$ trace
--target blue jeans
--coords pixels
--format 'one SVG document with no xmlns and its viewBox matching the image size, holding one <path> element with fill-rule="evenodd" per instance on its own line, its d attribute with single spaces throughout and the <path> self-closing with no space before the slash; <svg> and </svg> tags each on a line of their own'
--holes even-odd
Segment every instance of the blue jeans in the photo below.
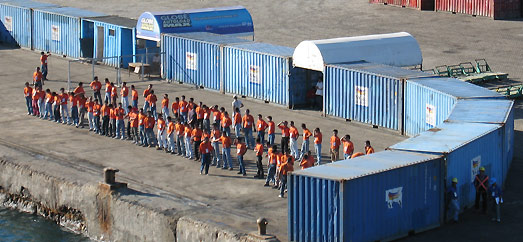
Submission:
<svg viewBox="0 0 523 242">
<path fill-rule="evenodd" d="M 62 122 L 65 123 L 70 123 L 70 121 L 71 121 L 69 116 L 68 105 L 66 104 L 61 104 L 60 107 L 60 114 L 62 118 Z"/>
<path fill-rule="evenodd" d="M 185 139 L 185 147 L 186 155 L 185 155 L 186 157 L 191 159 L 193 158 L 193 154 L 191 146 L 191 138 L 190 136 L 186 136 Z"/>
<path fill-rule="evenodd" d="M 208 154 L 202 154 L 201 157 L 201 166 L 200 173 L 204 173 L 203 172 L 205 168 L 205 174 L 208 174 L 209 167 L 210 161 L 210 153 L 206 153 Z"/>
<path fill-rule="evenodd" d="M 42 79 L 47 80 L 48 70 L 48 66 L 47 64 L 43 64 L 42 66 L 41 64 L 42 78 Z"/>
<path fill-rule="evenodd" d="M 138 100 L 133 100 L 132 103 L 133 108 L 137 108 L 138 106 Z"/>
<path fill-rule="evenodd" d="M 145 129 L 144 125 L 140 125 L 139 128 L 140 143 L 143 145 L 148 145 L 147 143 Z"/>
<path fill-rule="evenodd" d="M 258 131 L 257 134 L 257 138 L 260 139 L 261 144 L 265 144 L 265 131 Z"/>
<path fill-rule="evenodd" d="M 254 147 L 254 140 L 252 134 L 252 128 L 244 128 L 245 137 L 248 148 L 251 149 Z"/>
<path fill-rule="evenodd" d="M 351 154 L 348 154 L 344 153 L 344 159 L 350 159 L 351 158 Z"/>
<path fill-rule="evenodd" d="M 235 133 L 236 137 L 241 137 L 241 124 L 236 124 L 235 126 L 234 124 Z"/>
<path fill-rule="evenodd" d="M 100 117 L 98 116 L 94 116 L 94 125 L 93 130 L 94 128 L 95 133 L 100 133 Z"/>
<path fill-rule="evenodd" d="M 223 161 L 223 168 L 232 168 L 232 162 L 231 155 L 230 153 L 231 149 L 230 147 L 228 148 L 224 148 L 222 149 Z M 219 165 L 219 161 L 218 163 L 217 167 Z M 227 167 L 228 166 L 230 167 Z"/>
<path fill-rule="evenodd" d="M 182 135 L 177 135 L 177 142 L 176 140 L 178 153 L 180 155 L 185 155 L 185 145 L 184 136 Z"/>
<path fill-rule="evenodd" d="M 155 143 L 154 132 L 152 128 L 147 128 L 145 129 L 146 137 L 146 143 L 151 146 L 153 146 L 157 143 Z"/>
<path fill-rule="evenodd" d="M 239 168 L 241 173 L 244 174 L 246 174 L 246 171 L 244 165 L 243 155 L 238 155 Z"/>
<path fill-rule="evenodd" d="M 109 92 L 106 92 L 105 95 L 104 103 L 106 100 L 110 105 L 111 101 L 111 96 Z"/>
<path fill-rule="evenodd" d="M 228 137 L 230 137 L 230 127 L 223 127 L 222 130 L 222 132 L 227 134 Z"/>
<path fill-rule="evenodd" d="M 124 97 L 122 96 L 121 98 L 122 106 L 125 111 L 125 114 L 128 114 L 129 113 L 128 106 L 129 106 L 128 97 Z"/>
<path fill-rule="evenodd" d="M 187 123 L 187 112 L 181 112 L 180 115 L 180 117 L 183 123 Z"/>
<path fill-rule="evenodd" d="M 167 118 L 169 115 L 169 108 L 167 107 L 163 107 L 162 110 L 164 120 L 167 120 Z"/>
<path fill-rule="evenodd" d="M 305 139 L 307 140 L 303 140 L 303 141 L 301 149 L 301 153 L 300 158 L 304 156 L 309 150 L 309 139 Z"/>
<path fill-rule="evenodd" d="M 218 166 L 220 161 L 220 157 L 219 142 L 213 142 L 212 145 L 214 150 L 213 165 L 217 165 Z"/>
<path fill-rule="evenodd" d="M 319 166 L 321 163 L 321 144 L 315 144 L 315 150 L 317 158 L 317 162 Z"/>
<path fill-rule="evenodd" d="M 211 132 L 210 125 L 210 120 L 208 119 L 204 119 L 203 124 L 204 122 L 204 129 L 205 131 L 210 133 Z"/>
<path fill-rule="evenodd" d="M 143 109 L 145 114 L 146 113 L 147 113 L 148 110 L 149 112 L 149 104 L 146 100 L 144 103 Z"/>
<path fill-rule="evenodd" d="M 275 138 L 275 134 L 273 133 L 274 134 L 269 134 L 268 136 L 268 140 L 270 145 L 274 145 Z"/>
<path fill-rule="evenodd" d="M 460 210 L 459 206 L 459 202 L 458 199 L 453 199 L 450 201 L 449 208 L 450 216 L 453 220 L 457 222 L 458 220 L 458 215 Z"/>
<path fill-rule="evenodd" d="M 94 97 L 96 100 L 97 98 L 99 103 L 100 103 L 104 100 L 102 100 L 100 90 L 96 91 L 94 93 Z M 94 102 L 94 99 L 93 100 Z"/>
<path fill-rule="evenodd" d="M 271 181 L 275 183 L 276 164 L 270 164 L 268 169 L 268 173 L 266 181 L 266 184 L 269 184 L 270 180 Z"/>
<path fill-rule="evenodd" d="M 73 106 L 71 109 L 71 116 L 73 124 L 78 125 L 79 121 L 78 112 L 78 108 L 77 106 Z"/>
<path fill-rule="evenodd" d="M 46 108 L 45 117 L 43 117 L 47 119 L 49 117 L 51 120 L 55 118 L 54 117 L 52 106 L 52 103 L 46 103 Z"/>
<path fill-rule="evenodd" d="M 116 138 L 120 138 L 124 139 L 125 135 L 125 125 L 124 120 L 117 120 L 116 123 Z"/>
<path fill-rule="evenodd" d="M 26 98 L 25 96 L 27 108 L 28 109 L 28 113 L 31 114 L 33 113 L 32 106 L 32 100 L 31 96 L 27 96 Z"/>
<path fill-rule="evenodd" d="M 281 181 L 280 194 L 283 198 L 285 190 L 286 189 L 287 181 L 287 175 L 283 175 L 281 177 Z"/>
<path fill-rule="evenodd" d="M 156 105 L 151 105 L 150 107 L 152 114 L 153 117 L 154 115 L 156 121 L 157 119 L 157 114 Z"/>
</svg>

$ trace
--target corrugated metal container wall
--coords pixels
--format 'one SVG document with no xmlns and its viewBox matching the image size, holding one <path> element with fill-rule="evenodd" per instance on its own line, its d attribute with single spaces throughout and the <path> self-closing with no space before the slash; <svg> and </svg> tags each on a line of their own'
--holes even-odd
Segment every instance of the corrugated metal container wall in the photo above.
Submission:
<svg viewBox="0 0 523 242">
<path fill-rule="evenodd" d="M 289 229 L 289 241 L 371 241 L 395 239 L 407 235 L 411 231 L 417 232 L 439 226 L 443 216 L 443 184 L 442 161 L 441 156 L 397 151 L 382 151 L 374 154 L 311 168 L 292 173 L 289 177 L 289 207 Z"/>
<path fill-rule="evenodd" d="M 516 0 L 435 0 L 435 7 L 436 11 L 444 11 L 456 13 L 459 13 L 477 16 L 483 16 L 490 17 L 496 19 L 500 19 L 515 18 L 520 17 L 520 1 Z"/>
<path fill-rule="evenodd" d="M 403 93 L 403 80 L 408 78 L 423 77 L 432 75 L 427 73 L 378 64 L 368 63 L 359 63 L 357 64 L 349 64 L 327 65 L 324 72 L 324 109 L 326 114 L 329 115 L 385 127 L 390 129 L 399 130 L 402 117 Z"/>
<path fill-rule="evenodd" d="M 262 43 L 252 43 L 224 47 L 224 76 L 225 92 L 249 97 L 289 107 L 305 103 L 305 94 L 309 86 L 305 84 L 303 77 L 306 70 L 299 68 L 293 68 L 291 59 L 293 52 L 293 48 Z"/>
<path fill-rule="evenodd" d="M 503 181 L 505 181 L 513 157 L 514 135 L 514 111 L 513 106 L 514 102 L 510 100 L 482 100 L 474 99 L 472 100 L 459 100 L 446 122 L 457 123 L 463 122 L 468 123 L 486 123 L 499 124 L 503 126 L 503 132 L 502 130 L 503 140 Z"/>
<path fill-rule="evenodd" d="M 164 60 L 164 77 L 167 79 L 200 86 L 214 90 L 221 90 L 221 84 L 222 76 L 221 72 L 222 50 L 223 45 L 236 43 L 249 42 L 248 40 L 227 36 L 223 36 L 209 33 L 189 33 L 185 34 L 166 34 L 162 35 L 162 52 L 166 53 Z"/>
<path fill-rule="evenodd" d="M 42 51 L 49 51 L 55 54 L 64 55 L 69 57 L 78 58 L 80 57 L 80 51 L 81 47 L 80 43 L 81 31 L 81 17 L 92 17 L 103 16 L 104 14 L 92 12 L 84 10 L 66 7 L 62 8 L 40 9 L 33 11 L 33 22 L 34 26 L 33 41 L 33 48 Z"/>
<path fill-rule="evenodd" d="M 485 167 L 487 175 L 497 178 L 501 185 L 503 182 L 503 136 L 503 130 L 502 126 L 495 124 L 469 123 L 445 123 L 438 126 L 437 130 L 425 132 L 415 137 L 391 146 L 392 150 L 404 150 L 418 152 L 425 152 L 433 154 L 446 154 L 446 173 L 447 185 L 450 185 L 450 181 L 455 177 L 459 180 L 458 184 L 461 208 L 469 207 L 474 204 L 475 198 L 475 190 L 473 182 L 475 176 L 479 171 L 479 167 Z"/>
<path fill-rule="evenodd" d="M 434 10 L 434 1 L 432 0 L 369 0 L 370 3 L 380 3 L 388 5 L 392 5 L 411 8 L 422 10 Z"/>
</svg>

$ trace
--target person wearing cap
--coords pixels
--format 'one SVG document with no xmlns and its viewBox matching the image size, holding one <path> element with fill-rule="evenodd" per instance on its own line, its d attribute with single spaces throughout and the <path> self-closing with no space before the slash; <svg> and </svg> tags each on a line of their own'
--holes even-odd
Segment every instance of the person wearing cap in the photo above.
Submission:
<svg viewBox="0 0 523 242">
<path fill-rule="evenodd" d="M 495 212 L 495 217 L 491 218 L 493 219 L 491 220 L 499 223 L 501 221 L 500 218 L 500 207 L 503 202 L 502 194 L 502 190 L 501 189 L 497 184 L 496 178 L 492 178 L 490 179 L 491 185 L 489 191 L 491 197 L 492 203 L 492 209 L 494 214 Z"/>
<path fill-rule="evenodd" d="M 479 170 L 479 174 L 476 175 L 474 181 L 474 185 L 476 190 L 475 203 L 475 209 L 479 211 L 480 205 L 480 197 L 483 201 L 482 202 L 482 212 L 485 213 L 487 212 L 487 192 L 489 184 L 489 178 L 485 173 L 485 168 L 480 166 Z"/>
<path fill-rule="evenodd" d="M 451 186 L 447 189 L 448 206 L 450 215 L 454 223 L 458 222 L 459 207 L 458 192 L 457 186 L 458 180 L 457 178 L 453 178 Z"/>
<path fill-rule="evenodd" d="M 233 98 L 234 99 L 232 103 L 232 110 L 236 111 L 237 108 L 238 110 L 238 111 L 241 115 L 241 111 L 240 109 L 244 107 L 243 103 L 239 100 L 238 99 L 237 95 L 234 95 Z"/>
</svg>

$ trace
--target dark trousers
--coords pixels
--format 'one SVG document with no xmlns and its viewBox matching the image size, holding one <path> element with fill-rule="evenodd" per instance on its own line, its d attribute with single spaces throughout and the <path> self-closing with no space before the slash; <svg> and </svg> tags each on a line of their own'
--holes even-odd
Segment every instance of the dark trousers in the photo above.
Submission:
<svg viewBox="0 0 523 242">
<path fill-rule="evenodd" d="M 282 137 L 281 140 L 281 148 L 283 153 L 286 153 L 289 149 L 289 145 L 290 137 Z"/>
<path fill-rule="evenodd" d="M 109 136 L 115 136 L 116 134 L 116 119 L 111 119 L 110 126 L 110 133 L 111 135 Z"/>
<path fill-rule="evenodd" d="M 487 192 L 484 190 L 478 190 L 476 191 L 475 204 L 475 209 L 478 210 L 479 210 L 480 206 L 480 199 L 482 199 L 482 211 L 485 212 L 487 211 Z"/>
<path fill-rule="evenodd" d="M 132 139 L 131 132 L 130 121 L 128 121 L 127 124 L 127 139 L 130 139 L 128 140 Z"/>
<path fill-rule="evenodd" d="M 257 156 L 257 174 L 256 176 L 260 178 L 263 178 L 264 176 L 264 171 L 262 161 L 262 156 Z"/>
<path fill-rule="evenodd" d="M 102 119 L 102 135 L 109 135 L 109 116 L 103 116 Z"/>
<path fill-rule="evenodd" d="M 94 120 L 95 130 L 96 133 L 101 133 L 102 131 L 101 132 L 100 121 L 100 116 L 94 116 Z"/>
<path fill-rule="evenodd" d="M 60 109 L 59 105 L 54 105 L 54 115 L 55 121 L 56 121 L 60 122 L 61 118 L 60 113 Z"/>
<path fill-rule="evenodd" d="M 99 103 L 104 101 L 103 100 L 101 97 L 101 95 L 100 90 L 97 91 L 95 91 L 94 94 L 94 98 L 97 99 L 98 99 Z"/>
<path fill-rule="evenodd" d="M 194 153 L 196 160 L 199 160 L 200 158 L 199 148 L 201 143 L 201 141 L 194 141 Z"/>
<path fill-rule="evenodd" d="M 208 174 L 209 166 L 211 160 L 211 156 L 210 153 L 206 153 L 208 154 L 202 154 L 201 163 L 201 167 L 200 171 L 202 174 L 204 170 L 206 172 L 203 174 Z"/>
</svg>

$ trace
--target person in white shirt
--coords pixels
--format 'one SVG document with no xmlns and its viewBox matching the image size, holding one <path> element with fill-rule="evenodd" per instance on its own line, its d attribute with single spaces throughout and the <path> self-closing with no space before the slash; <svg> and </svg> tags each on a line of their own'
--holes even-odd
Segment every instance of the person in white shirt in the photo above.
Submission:
<svg viewBox="0 0 523 242">
<path fill-rule="evenodd" d="M 245 106 L 243 104 L 239 99 L 238 101 L 238 98 L 235 94 L 233 98 L 234 99 L 232 103 L 232 110 L 236 110 L 237 108 L 240 109 Z M 241 110 L 239 112 L 241 115 Z"/>
<path fill-rule="evenodd" d="M 322 110 L 323 104 L 323 79 L 321 78 L 319 78 L 317 83 L 316 84 L 316 93 L 315 91 L 316 99 L 316 104 L 318 108 L 319 106 L 320 110 Z"/>
</svg>

